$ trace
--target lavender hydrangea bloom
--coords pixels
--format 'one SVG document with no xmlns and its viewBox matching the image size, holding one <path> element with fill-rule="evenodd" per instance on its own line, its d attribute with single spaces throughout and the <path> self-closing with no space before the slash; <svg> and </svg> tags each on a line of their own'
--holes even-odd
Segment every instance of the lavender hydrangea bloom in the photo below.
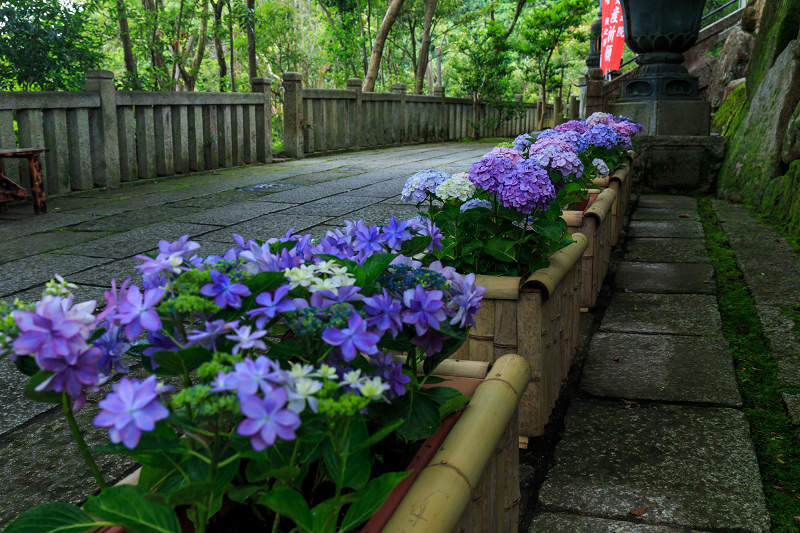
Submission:
<svg viewBox="0 0 800 533">
<path fill-rule="evenodd" d="M 482 189 L 492 193 L 496 193 L 504 181 L 514 172 L 515 166 L 511 161 L 504 157 L 496 156 L 487 156 L 473 163 L 469 172 L 469 179 L 478 189 Z"/>
<path fill-rule="evenodd" d="M 588 129 L 584 121 L 580 120 L 571 120 L 567 122 L 556 126 L 555 129 L 556 131 L 561 132 L 574 131 L 580 134 L 582 134 Z"/>
<path fill-rule="evenodd" d="M 406 393 L 405 385 L 410 382 L 410 376 L 405 375 L 402 371 L 402 363 L 395 363 L 391 354 L 385 354 L 380 352 L 376 355 L 371 357 L 370 364 L 377 367 L 376 372 L 386 383 L 389 387 L 389 396 L 391 400 Z"/>
<path fill-rule="evenodd" d="M 617 123 L 611 124 L 611 128 L 620 135 L 631 137 L 642 131 L 643 127 L 641 124 L 625 120 Z"/>
<path fill-rule="evenodd" d="M 285 407 L 287 402 L 287 394 L 284 388 L 279 388 L 267 394 L 264 398 L 248 394 L 240 395 L 240 409 L 245 418 L 237 428 L 237 434 L 250 438 L 251 445 L 255 451 L 262 451 L 273 445 L 278 438 L 285 441 L 290 441 L 296 438 L 295 431 L 301 426 L 301 421 L 298 415 Z"/>
<path fill-rule="evenodd" d="M 164 240 L 159 241 L 159 245 L 158 245 L 160 253 L 167 255 L 171 255 L 176 254 L 182 257 L 185 257 L 192 252 L 200 248 L 200 244 L 194 241 L 189 241 L 189 235 L 184 235 L 177 240 L 171 243 Z"/>
<path fill-rule="evenodd" d="M 57 392 L 65 392 L 74 399 L 73 410 L 77 411 L 85 404 L 87 392 L 97 392 L 100 381 L 98 361 L 103 357 L 100 350 L 92 347 L 80 352 L 72 354 L 67 357 L 60 356 L 44 357 L 37 355 L 36 360 L 37 364 L 41 369 L 54 372 L 49 378 L 36 387 L 35 391 L 42 391 L 47 390 Z"/>
<path fill-rule="evenodd" d="M 412 237 L 411 233 L 406 229 L 408 226 L 408 221 L 398 221 L 393 215 L 389 221 L 388 225 L 383 226 L 382 230 L 384 242 L 388 245 L 391 250 L 399 250 L 404 242 L 411 239 Z"/>
<path fill-rule="evenodd" d="M 568 131 L 559 134 L 558 138 L 564 140 L 570 144 L 574 149 L 577 153 L 581 153 L 585 152 L 588 148 L 588 143 L 584 137 L 580 134 L 574 131 Z"/>
<path fill-rule="evenodd" d="M 234 364 L 234 371 L 226 375 L 224 382 L 225 390 L 236 390 L 238 394 L 255 395 L 259 390 L 266 391 L 273 391 L 275 385 L 282 383 L 286 378 L 286 372 L 280 369 L 279 364 L 264 356 L 259 356 L 256 360 L 248 358 Z"/>
<path fill-rule="evenodd" d="M 266 350 L 266 344 L 259 339 L 266 335 L 266 331 L 260 330 L 253 332 L 251 325 L 244 325 L 233 329 L 233 334 L 225 336 L 227 339 L 237 341 L 232 350 L 232 354 L 237 354 L 240 350 L 244 350 L 256 348 L 263 350 Z"/>
<path fill-rule="evenodd" d="M 402 314 L 403 322 L 414 326 L 418 336 L 422 336 L 431 328 L 438 329 L 441 321 L 446 319 L 446 313 L 444 309 L 443 294 L 441 290 L 436 290 L 426 291 L 421 285 L 417 285 L 415 289 L 408 289 L 403 292 L 403 300 L 407 309 Z"/>
<path fill-rule="evenodd" d="M 574 173 L 579 178 L 583 173 L 583 165 L 576 153 L 569 151 L 560 151 L 554 146 L 549 146 L 531 157 L 544 168 L 553 171 L 559 171 L 565 179 L 569 175 Z"/>
<path fill-rule="evenodd" d="M 617 133 L 609 126 L 603 123 L 594 125 L 591 129 L 584 133 L 584 137 L 591 146 L 598 146 L 607 149 L 613 149 L 619 141 Z"/>
<path fill-rule="evenodd" d="M 413 200 L 417 202 L 421 202 L 425 200 L 428 193 L 435 193 L 435 188 L 451 176 L 448 173 L 431 169 L 426 169 L 415 174 L 408 179 L 401 193 L 401 198 L 404 202 L 409 203 Z"/>
<path fill-rule="evenodd" d="M 617 146 L 626 150 L 628 150 L 632 148 L 632 143 L 630 137 L 626 135 L 618 135 L 618 142 Z"/>
<path fill-rule="evenodd" d="M 382 241 L 384 241 L 384 237 L 380 232 L 377 226 L 368 226 L 360 219 L 356 225 L 352 246 L 355 251 L 369 255 L 373 253 L 378 253 L 383 251 Z"/>
<path fill-rule="evenodd" d="M 90 335 L 90 327 L 81 321 L 70 319 L 64 309 L 64 298 L 49 295 L 45 295 L 36 305 L 34 311 L 15 310 L 12 315 L 21 333 L 13 342 L 12 345 L 17 355 L 25 355 L 34 354 L 38 364 L 42 367 L 40 360 L 45 358 L 49 359 L 59 357 L 74 359 L 81 352 L 88 348 L 87 340 Z"/>
<path fill-rule="evenodd" d="M 497 156 L 504 157 L 509 160 L 516 165 L 524 159 L 521 154 L 517 150 L 513 148 L 503 147 L 495 147 L 488 153 L 483 156 L 483 158 L 490 156 Z"/>
<path fill-rule="evenodd" d="M 400 302 L 394 299 L 384 288 L 382 294 L 378 294 L 364 299 L 364 310 L 367 316 L 367 323 L 378 335 L 382 336 L 386 331 L 390 331 L 394 339 L 402 327 L 402 321 L 401 314 L 402 308 Z"/>
<path fill-rule="evenodd" d="M 216 269 L 212 269 L 210 273 L 212 281 L 201 288 L 199 292 L 205 296 L 214 298 L 214 304 L 222 308 L 231 307 L 237 309 L 241 307 L 243 297 L 249 296 L 251 292 L 244 284 L 238 283 L 232 284 L 229 277 Z"/>
<path fill-rule="evenodd" d="M 535 208 L 543 211 L 548 209 L 551 202 L 556 196 L 556 191 L 550 179 L 548 171 L 541 166 L 535 159 L 528 159 L 518 165 L 516 171 L 505 183 L 498 196 L 499 201 L 507 207 L 515 209 L 525 214 L 531 214 Z"/>
<path fill-rule="evenodd" d="M 102 356 L 98 363 L 99 372 L 104 376 L 111 376 L 115 371 L 121 373 L 128 373 L 129 369 L 121 360 L 121 356 L 129 351 L 131 345 L 124 340 L 122 328 L 112 326 L 98 338 L 93 342 L 93 346 L 101 351 Z"/>
<path fill-rule="evenodd" d="M 443 234 L 438 227 L 433 221 L 426 219 L 426 224 L 420 231 L 420 235 L 433 237 L 427 248 L 430 251 L 437 251 L 442 248 Z"/>
<path fill-rule="evenodd" d="M 491 209 L 493 205 L 488 200 L 480 199 L 474 199 L 466 202 L 460 207 L 460 212 L 464 212 L 470 209 L 478 208 L 482 208 Z"/>
<path fill-rule="evenodd" d="M 125 300 L 119 304 L 115 319 L 120 325 L 125 325 L 125 333 L 129 340 L 135 341 L 145 328 L 152 331 L 161 329 L 161 321 L 155 308 L 166 292 L 162 289 L 154 289 L 146 290 L 143 297 L 138 286 L 134 285 L 126 292 Z"/>
<path fill-rule="evenodd" d="M 513 148 L 517 151 L 521 153 L 531 146 L 532 142 L 530 137 L 526 134 L 521 134 L 514 139 L 513 144 Z"/>
<path fill-rule="evenodd" d="M 605 175 L 609 173 L 609 168 L 603 159 L 596 158 L 592 161 L 592 165 L 596 168 L 598 175 Z"/>
<path fill-rule="evenodd" d="M 474 317 L 480 309 L 483 296 L 486 292 L 486 288 L 475 284 L 475 274 L 471 273 L 464 276 L 458 275 L 451 283 L 451 299 L 447 306 L 452 316 L 450 324 L 463 329 L 467 324 L 475 326 Z"/>
<path fill-rule="evenodd" d="M 449 336 L 438 331 L 430 329 L 423 335 L 416 336 L 411 339 L 412 344 L 424 350 L 427 356 L 430 356 L 442 350 L 444 341 L 449 339 Z"/>
<path fill-rule="evenodd" d="M 546 129 L 539 133 L 536 140 L 538 140 L 536 141 L 543 140 L 550 137 L 557 136 L 559 132 L 553 129 Z"/>
<path fill-rule="evenodd" d="M 577 152 L 576 148 L 560 134 L 558 134 L 536 141 L 531 147 L 529 151 L 530 157 L 533 157 L 547 148 L 554 147 L 561 152 Z"/>
<path fill-rule="evenodd" d="M 122 443 L 127 449 L 134 449 L 140 441 L 142 432 L 154 431 L 156 422 L 169 417 L 169 411 L 159 400 L 160 389 L 155 376 L 150 376 L 143 381 L 126 378 L 113 385 L 111 393 L 98 403 L 102 411 L 94 418 L 94 426 L 109 428 L 109 436 L 113 443 Z"/>
<path fill-rule="evenodd" d="M 231 322 L 227 322 L 223 319 L 220 319 L 206 322 L 203 330 L 189 330 L 187 333 L 187 342 L 186 347 L 199 345 L 216 352 L 216 342 L 217 338 L 229 332 L 234 328 L 238 326 L 238 321 Z"/>
<path fill-rule="evenodd" d="M 357 350 L 368 355 L 374 354 L 378 351 L 377 344 L 381 337 L 366 330 L 367 324 L 358 313 L 353 313 L 348 320 L 348 328 L 342 329 L 332 327 L 324 331 L 322 335 L 323 341 L 332 346 L 338 346 L 345 361 L 349 362 L 356 358 Z"/>
</svg>

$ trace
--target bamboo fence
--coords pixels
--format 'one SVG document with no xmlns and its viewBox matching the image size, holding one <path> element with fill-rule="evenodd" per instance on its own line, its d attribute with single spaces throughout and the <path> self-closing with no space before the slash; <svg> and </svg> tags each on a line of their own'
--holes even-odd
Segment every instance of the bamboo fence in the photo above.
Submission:
<svg viewBox="0 0 800 533">
<path fill-rule="evenodd" d="M 600 188 L 609 188 L 615 191 L 617 197 L 612 207 L 612 211 L 613 221 L 612 225 L 611 246 L 614 247 L 618 245 L 619 238 L 624 226 L 624 218 L 630 201 L 632 189 L 632 161 L 635 153 L 631 151 L 626 161 L 626 167 L 618 168 L 609 176 L 593 179 L 593 185 Z"/>
</svg>

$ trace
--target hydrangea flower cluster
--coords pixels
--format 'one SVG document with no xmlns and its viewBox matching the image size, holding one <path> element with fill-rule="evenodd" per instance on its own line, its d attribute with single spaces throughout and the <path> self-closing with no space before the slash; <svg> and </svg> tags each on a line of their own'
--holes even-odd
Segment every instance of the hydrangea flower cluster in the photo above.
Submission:
<svg viewBox="0 0 800 533">
<path fill-rule="evenodd" d="M 492 209 L 492 204 L 488 200 L 482 199 L 472 199 L 462 204 L 460 208 L 460 212 L 464 212 L 471 209 L 481 208 Z"/>
<path fill-rule="evenodd" d="M 473 195 L 475 191 L 475 186 L 468 180 L 468 174 L 460 173 L 451 177 L 443 182 L 436 188 L 435 193 L 437 197 L 444 201 L 452 199 L 457 199 L 463 202 L 469 200 Z"/>
<path fill-rule="evenodd" d="M 528 134 L 521 134 L 514 139 L 513 143 L 513 147 L 517 152 L 522 153 L 530 147 L 532 143 L 532 141 Z"/>
<path fill-rule="evenodd" d="M 476 188 L 487 191 L 491 193 L 497 193 L 505 180 L 514 172 L 516 165 L 507 158 L 495 155 L 489 155 L 475 162 L 471 167 L 469 173 L 470 179 Z"/>
<path fill-rule="evenodd" d="M 564 133 L 562 132 L 574 131 L 580 134 L 582 134 L 588 129 L 585 122 L 581 120 L 571 120 L 566 122 L 559 125 L 555 126 L 555 131 Z"/>
<path fill-rule="evenodd" d="M 514 148 L 511 148 L 499 146 L 494 148 L 488 153 L 483 156 L 484 158 L 488 156 L 499 156 L 504 157 L 509 160 L 516 165 L 517 164 L 524 160 L 524 159 L 520 152 Z"/>
<path fill-rule="evenodd" d="M 610 150 L 614 148 L 619 141 L 619 137 L 615 131 L 609 126 L 604 123 L 598 123 L 585 132 L 583 135 L 589 145 L 601 147 Z"/>
<path fill-rule="evenodd" d="M 599 175 L 606 175 L 610 172 L 609 168 L 606 164 L 602 159 L 597 158 L 592 161 L 592 164 L 595 168 Z"/>
<path fill-rule="evenodd" d="M 550 145 L 545 147 L 530 157 L 544 168 L 552 171 L 556 171 L 560 173 L 563 179 L 572 174 L 579 178 L 583 174 L 584 166 L 577 154 L 570 150 L 559 150 L 557 146 Z"/>
<path fill-rule="evenodd" d="M 607 113 L 601 112 L 596 112 L 586 118 L 585 123 L 587 129 L 590 129 L 594 126 L 598 124 L 603 124 L 608 125 L 614 123 L 613 115 Z"/>
<path fill-rule="evenodd" d="M 517 165 L 516 171 L 505 181 L 498 197 L 501 203 L 507 207 L 514 208 L 527 215 L 532 213 L 536 209 L 543 211 L 548 210 L 550 203 L 556 198 L 556 191 L 548 172 L 534 159 L 528 159 Z"/>
<path fill-rule="evenodd" d="M 451 177 L 448 173 L 431 169 L 427 169 L 416 173 L 408 179 L 403 188 L 401 195 L 403 201 L 409 203 L 412 201 L 421 202 L 426 199 L 428 193 L 435 193 L 436 188 L 446 180 Z"/>
</svg>

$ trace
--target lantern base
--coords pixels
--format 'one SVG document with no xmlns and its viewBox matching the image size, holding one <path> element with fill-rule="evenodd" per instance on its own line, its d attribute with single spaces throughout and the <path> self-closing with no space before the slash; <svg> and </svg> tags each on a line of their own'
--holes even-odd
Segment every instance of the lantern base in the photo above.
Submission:
<svg viewBox="0 0 800 533">
<path fill-rule="evenodd" d="M 621 100 L 610 105 L 610 112 L 616 116 L 625 116 L 643 125 L 642 135 L 704 136 L 710 135 L 711 115 L 711 109 L 710 102 L 702 100 L 663 100 L 629 101 Z"/>
</svg>

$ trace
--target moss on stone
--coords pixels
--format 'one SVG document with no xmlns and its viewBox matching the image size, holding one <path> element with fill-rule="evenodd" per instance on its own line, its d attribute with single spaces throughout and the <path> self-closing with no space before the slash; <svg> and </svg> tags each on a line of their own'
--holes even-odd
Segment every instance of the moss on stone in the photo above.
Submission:
<svg viewBox="0 0 800 533">
<path fill-rule="evenodd" d="M 732 140 L 735 133 L 747 113 L 748 106 L 747 101 L 746 85 L 742 85 L 734 90 L 722 104 L 714 117 L 713 125 L 714 131 L 722 134 L 729 143 Z"/>
<path fill-rule="evenodd" d="M 795 240 L 800 238 L 800 160 L 796 160 L 790 166 L 786 174 L 772 180 L 765 190 L 764 196 L 760 206 L 760 211 L 774 221 L 780 224 L 787 233 Z"/>
<path fill-rule="evenodd" d="M 777 58 L 792 39 L 800 38 L 800 0 L 766 0 L 760 24 L 760 30 L 756 38 L 750 60 L 746 77 L 748 90 L 747 95 L 748 102 L 752 100 L 759 85 Z"/>
</svg>

